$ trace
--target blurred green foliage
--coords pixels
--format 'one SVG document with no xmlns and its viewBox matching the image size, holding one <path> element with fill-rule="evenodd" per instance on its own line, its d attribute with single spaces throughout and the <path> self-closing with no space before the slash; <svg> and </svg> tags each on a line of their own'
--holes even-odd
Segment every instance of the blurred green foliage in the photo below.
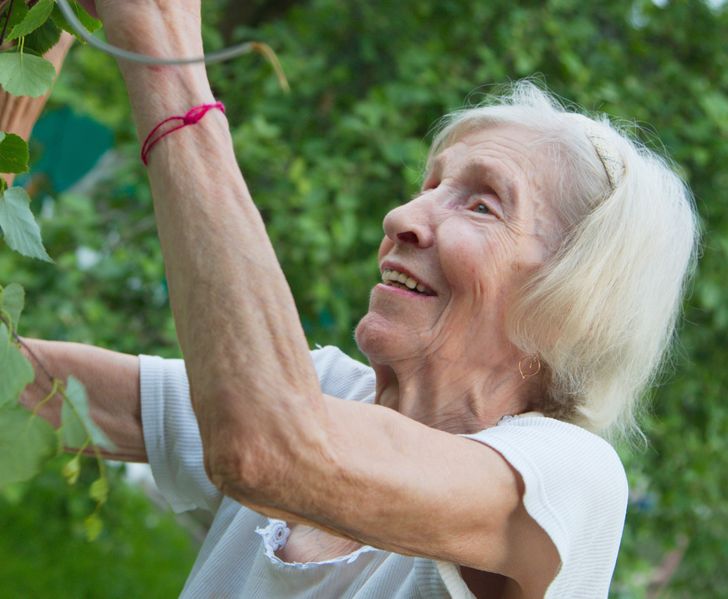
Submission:
<svg viewBox="0 0 728 599">
<path fill-rule="evenodd" d="M 62 458 L 54 461 L 51 468 L 29 484 L 16 486 L 5 492 L 0 504 L 0 582 L 1 596 L 8 599 L 35 598 L 71 599 L 99 597 L 124 599 L 138 597 L 165 599 L 179 595 L 197 549 L 187 531 L 179 527 L 173 516 L 150 506 L 149 501 L 141 490 L 124 484 L 121 471 L 115 467 L 109 474 L 113 491 L 104 509 L 104 531 L 94 543 L 87 542 L 83 520 L 94 508 L 94 503 L 88 496 L 87 487 L 99 474 L 91 462 L 82 470 L 80 483 L 71 488 L 57 472 L 66 460 Z"/>
<path fill-rule="evenodd" d="M 416 193 L 432 126 L 444 113 L 479 100 L 493 84 L 538 73 L 554 92 L 590 110 L 603 111 L 633 124 L 634 133 L 649 145 L 672 156 L 693 189 L 703 221 L 705 243 L 699 273 L 687 305 L 680 346 L 670 374 L 652 395 L 652 413 L 643 422 L 649 445 L 643 449 L 621 448 L 631 483 L 632 499 L 612 590 L 613 598 L 713 598 L 728 586 L 728 476 L 728 408 L 723 395 L 728 386 L 728 290 L 728 207 L 725 196 L 728 185 L 728 8 L 720 2 L 624 0 L 601 3 L 570 0 L 526 1 L 404 0 L 394 3 L 332 0 L 227 2 L 205 1 L 208 49 L 251 37 L 269 42 L 279 54 L 293 91 L 283 95 L 268 65 L 253 55 L 209 69 L 216 95 L 226 103 L 237 155 L 287 275 L 311 343 L 333 343 L 356 354 L 351 331 L 366 308 L 369 289 L 377 279 L 376 252 L 384 213 Z M 124 91 L 112 60 L 87 47 L 73 50 L 51 102 L 93 116 L 113 128 L 118 142 L 113 164 L 90 185 L 58 197 L 39 195 L 36 202 L 47 248 L 58 264 L 48 266 L 0 251 L 0 267 L 4 280 L 21 282 L 28 294 L 22 334 L 93 343 L 132 353 L 178 355 L 151 206 Z M 678 547 L 685 547 L 675 573 L 665 567 L 665 558 Z M 49 518 L 41 504 L 27 506 Z M 149 531 L 149 541 L 157 542 L 157 531 Z M 63 543 L 61 534 L 48 543 Z"/>
</svg>

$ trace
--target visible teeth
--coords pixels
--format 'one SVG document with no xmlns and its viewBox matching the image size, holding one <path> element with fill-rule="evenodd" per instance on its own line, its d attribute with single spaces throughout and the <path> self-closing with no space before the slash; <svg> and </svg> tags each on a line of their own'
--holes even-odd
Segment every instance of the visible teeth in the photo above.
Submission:
<svg viewBox="0 0 728 599">
<path fill-rule="evenodd" d="M 390 269 L 385 269 L 382 273 L 382 282 L 398 285 L 402 285 L 401 286 L 411 290 L 416 290 L 421 293 L 427 293 L 427 288 L 421 283 L 420 283 L 415 279 L 398 271 Z"/>
</svg>

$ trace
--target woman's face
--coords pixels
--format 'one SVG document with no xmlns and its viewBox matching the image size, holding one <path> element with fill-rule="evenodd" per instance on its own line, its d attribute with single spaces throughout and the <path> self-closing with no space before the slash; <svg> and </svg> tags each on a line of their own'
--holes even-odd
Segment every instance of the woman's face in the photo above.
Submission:
<svg viewBox="0 0 728 599">
<path fill-rule="evenodd" d="M 420 195 L 387 213 L 384 222 L 384 237 L 378 253 L 383 282 L 376 285 L 371 294 L 369 311 L 357 327 L 356 336 L 360 347 L 373 363 L 385 364 L 412 359 L 456 361 L 475 366 L 506 359 L 516 367 L 504 324 L 509 303 L 528 275 L 544 261 L 559 234 L 552 208 L 546 200 L 551 176 L 548 159 L 535 143 L 536 136 L 524 127 L 505 125 L 491 127 L 468 134 L 436 156 Z M 410 278 L 398 283 L 400 273 Z"/>
</svg>

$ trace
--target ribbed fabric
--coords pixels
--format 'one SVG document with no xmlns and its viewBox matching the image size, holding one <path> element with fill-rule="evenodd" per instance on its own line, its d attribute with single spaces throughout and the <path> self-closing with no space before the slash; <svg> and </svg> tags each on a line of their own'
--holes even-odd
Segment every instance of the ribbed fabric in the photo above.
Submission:
<svg viewBox="0 0 728 599">
<path fill-rule="evenodd" d="M 604 440 L 577 426 L 541 416 L 524 415 L 504 418 L 499 425 L 476 434 L 464 436 L 477 440 L 497 450 L 521 475 L 525 484 L 524 505 L 528 513 L 547 533 L 556 547 L 561 559 L 560 572 L 547 590 L 546 599 L 595 599 L 607 597 L 621 539 L 628 497 L 627 481 L 622 464 L 613 448 Z"/>
<path fill-rule="evenodd" d="M 220 494 L 205 474 L 199 430 L 191 406 L 184 362 L 140 355 L 143 430 L 147 453 L 158 487 L 176 512 L 199 508 L 213 512 L 215 518 L 182 593 L 183 598 L 228 598 L 303 599 L 326 598 L 359 599 L 433 599 L 438 598 L 473 599 L 456 565 L 364 547 L 348 555 L 327 561 L 301 564 L 283 562 L 274 553 L 287 538 L 286 522 L 271 520 Z M 608 443 L 578 427 L 540 416 L 505 417 L 497 426 L 468 437 L 497 449 L 522 476 L 526 487 L 524 507 L 552 539 L 562 560 L 561 570 L 545 595 L 549 599 L 606 597 L 618 550 L 626 506 L 626 481 L 622 465 Z M 312 351 L 311 355 L 324 393 L 344 399 L 371 403 L 374 398 L 374 371 L 355 361 L 332 346 Z"/>
</svg>

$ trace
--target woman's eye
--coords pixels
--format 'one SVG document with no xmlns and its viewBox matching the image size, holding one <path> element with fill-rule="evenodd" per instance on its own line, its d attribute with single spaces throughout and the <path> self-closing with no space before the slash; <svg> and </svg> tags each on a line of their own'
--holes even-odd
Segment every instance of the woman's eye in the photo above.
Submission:
<svg viewBox="0 0 728 599">
<path fill-rule="evenodd" d="M 481 202 L 478 202 L 473 208 L 474 211 L 481 214 L 490 214 L 491 212 L 487 205 Z"/>
</svg>

